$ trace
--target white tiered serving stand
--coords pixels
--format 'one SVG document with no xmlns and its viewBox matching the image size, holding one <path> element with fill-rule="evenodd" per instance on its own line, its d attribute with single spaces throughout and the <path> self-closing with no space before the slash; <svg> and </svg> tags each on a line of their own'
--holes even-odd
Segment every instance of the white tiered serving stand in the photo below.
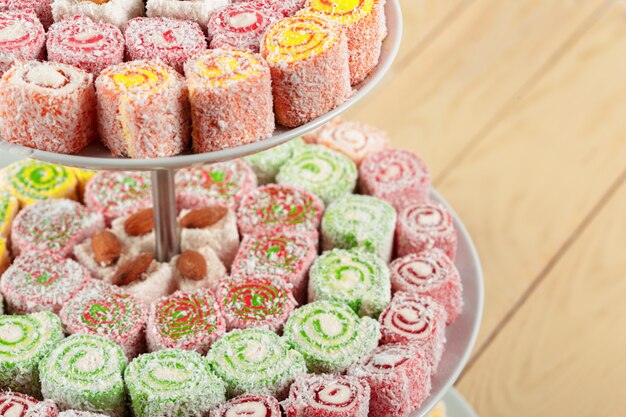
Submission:
<svg viewBox="0 0 626 417">
<path fill-rule="evenodd" d="M 263 151 L 293 139 L 318 127 L 339 115 L 366 96 L 385 76 L 398 52 L 402 33 L 402 18 L 399 0 L 388 0 L 385 7 L 388 35 L 384 42 L 379 64 L 365 80 L 355 87 L 355 94 L 341 106 L 306 124 L 294 129 L 278 128 L 271 137 L 254 143 L 209 153 L 195 154 L 189 153 L 167 158 L 147 159 L 130 159 L 113 157 L 101 143 L 94 143 L 78 155 L 66 155 L 36 150 L 0 141 L 0 165 L 5 165 L 14 160 L 23 157 L 79 168 L 99 170 L 134 170 L 151 171 L 155 219 L 157 258 L 167 261 L 180 250 L 179 237 L 177 233 L 174 177 L 176 169 L 230 160 Z M 449 391 L 465 365 L 475 341 L 482 315 L 483 297 L 483 282 L 479 259 L 469 235 L 456 213 L 454 219 L 459 235 L 459 245 L 456 263 L 462 277 L 464 288 L 464 310 L 455 323 L 448 327 L 446 351 L 433 381 L 432 395 L 411 417 L 423 417 Z M 437 193 L 433 191 L 433 199 L 448 205 Z"/>
</svg>

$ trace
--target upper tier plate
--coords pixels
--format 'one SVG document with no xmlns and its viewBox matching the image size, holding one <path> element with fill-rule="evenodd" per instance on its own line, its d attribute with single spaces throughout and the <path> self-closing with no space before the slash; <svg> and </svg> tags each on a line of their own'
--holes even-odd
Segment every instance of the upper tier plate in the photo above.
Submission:
<svg viewBox="0 0 626 417">
<path fill-rule="evenodd" d="M 387 21 L 388 35 L 383 44 L 379 64 L 366 79 L 355 87 L 356 92 L 350 99 L 340 106 L 320 117 L 302 126 L 292 129 L 280 127 L 275 130 L 272 136 L 258 142 L 213 152 L 198 154 L 185 153 L 174 157 L 150 159 L 132 159 L 115 157 L 99 142 L 93 144 L 77 155 L 67 155 L 37 150 L 0 141 L 0 151 L 7 151 L 38 160 L 64 165 L 90 169 L 127 170 L 175 169 L 195 165 L 229 160 L 256 153 L 273 147 L 310 131 L 322 125 L 345 111 L 364 97 L 379 83 L 389 69 L 398 52 L 402 35 L 402 18 L 399 0 L 387 0 L 385 10 Z"/>
</svg>

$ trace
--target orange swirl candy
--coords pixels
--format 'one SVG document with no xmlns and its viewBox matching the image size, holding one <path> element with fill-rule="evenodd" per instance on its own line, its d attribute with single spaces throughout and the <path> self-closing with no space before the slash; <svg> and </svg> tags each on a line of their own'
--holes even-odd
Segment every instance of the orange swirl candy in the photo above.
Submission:
<svg viewBox="0 0 626 417">
<path fill-rule="evenodd" d="M 78 153 L 94 139 L 96 134 L 95 94 L 92 75 L 78 68 L 59 63 L 32 61 L 15 65 L 5 73 L 0 82 L 0 133 L 7 142 L 13 143 L 40 150 L 68 154 Z"/>
<path fill-rule="evenodd" d="M 270 136 L 275 128 L 272 104 L 272 95 L 270 71 L 265 61 L 258 55 L 242 51 L 214 49 L 199 54 L 185 63 L 185 73 L 189 90 L 193 130 L 192 134 L 193 150 L 198 153 L 228 148 L 253 142 Z"/>
<path fill-rule="evenodd" d="M 261 52 L 268 62 L 271 71 L 274 97 L 274 107 L 277 121 L 284 126 L 295 127 L 305 124 L 331 110 L 345 101 L 350 93 L 349 55 L 346 37 L 339 26 L 322 17 L 307 14 L 283 19 L 272 25 L 264 37 L 261 46 Z"/>
<path fill-rule="evenodd" d="M 386 25 L 384 11 L 384 0 L 307 0 L 307 8 L 299 13 L 304 14 L 312 14 L 324 17 L 340 25 L 345 29 L 350 53 L 349 61 L 351 85 L 356 85 L 366 77 L 378 63 L 382 45 L 382 41 L 386 32 Z"/>
<path fill-rule="evenodd" d="M 187 90 L 184 78 L 172 68 L 152 61 L 131 61 L 106 68 L 96 80 L 98 103 L 98 126 L 101 139 L 114 155 L 135 158 L 154 158 L 172 156 L 180 153 L 187 146 L 189 133 Z"/>
</svg>

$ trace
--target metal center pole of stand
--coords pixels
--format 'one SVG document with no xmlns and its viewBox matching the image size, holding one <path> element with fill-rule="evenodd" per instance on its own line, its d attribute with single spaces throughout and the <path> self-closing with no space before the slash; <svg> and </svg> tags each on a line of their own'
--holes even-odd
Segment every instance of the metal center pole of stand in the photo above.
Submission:
<svg viewBox="0 0 626 417">
<path fill-rule="evenodd" d="M 173 170 L 161 169 L 152 172 L 152 186 L 154 217 L 155 221 L 156 246 L 157 258 L 159 262 L 169 262 L 172 257 L 180 253 L 180 238 L 177 231 L 177 210 L 174 181 L 175 171 Z"/>
</svg>

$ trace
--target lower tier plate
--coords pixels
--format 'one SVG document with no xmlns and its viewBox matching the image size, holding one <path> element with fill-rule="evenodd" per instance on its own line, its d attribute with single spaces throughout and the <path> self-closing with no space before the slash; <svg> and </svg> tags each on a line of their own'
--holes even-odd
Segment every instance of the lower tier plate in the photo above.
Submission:
<svg viewBox="0 0 626 417">
<path fill-rule="evenodd" d="M 447 417 L 477 417 L 476 413 L 459 392 L 454 389 L 452 389 L 444 396 L 443 400 L 446 406 L 447 410 Z"/>
</svg>

